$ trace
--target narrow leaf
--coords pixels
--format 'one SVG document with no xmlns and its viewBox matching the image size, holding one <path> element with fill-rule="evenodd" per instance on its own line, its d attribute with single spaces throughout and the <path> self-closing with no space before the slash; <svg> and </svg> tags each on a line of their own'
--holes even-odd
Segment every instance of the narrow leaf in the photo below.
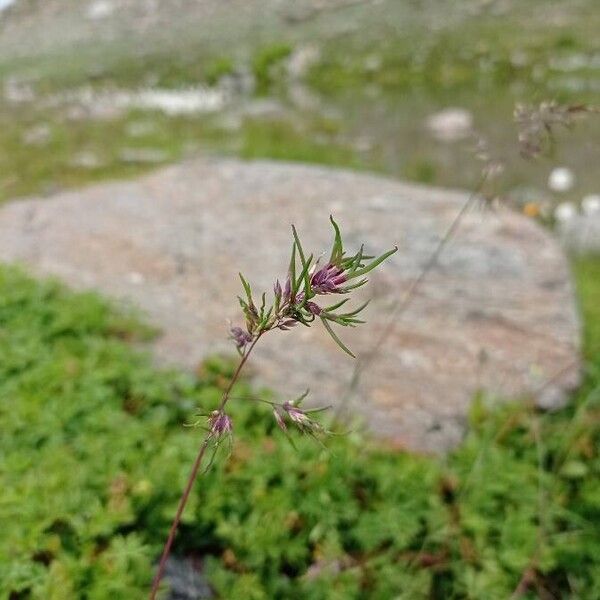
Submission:
<svg viewBox="0 0 600 600">
<path fill-rule="evenodd" d="M 355 316 L 363 310 L 369 304 L 370 300 L 368 300 L 363 304 L 361 305 L 353 311 L 351 312 L 346 313 L 342 316 L 347 317 L 351 317 Z"/>
<path fill-rule="evenodd" d="M 291 284 L 291 288 L 292 294 L 295 294 L 297 290 L 296 283 L 296 243 L 294 242 L 292 247 L 292 251 L 290 260 L 289 271 L 289 276 Z"/>
<path fill-rule="evenodd" d="M 397 252 L 398 248 L 394 247 L 393 249 L 385 253 L 364 267 L 353 272 L 354 273 L 349 274 L 348 279 L 352 279 L 364 275 L 372 270 L 384 261 L 390 256 Z"/>
<path fill-rule="evenodd" d="M 307 388 L 301 395 L 292 402 L 292 404 L 296 406 L 300 406 L 302 402 L 308 395 L 311 389 Z"/>
<path fill-rule="evenodd" d="M 307 414 L 312 414 L 332 409 L 332 405 L 328 405 L 323 407 L 310 409 L 306 409 L 303 411 Z"/>
<path fill-rule="evenodd" d="M 346 326 L 354 327 L 359 324 L 363 324 L 367 322 L 366 321 L 350 317 L 351 318 L 344 318 L 344 323 L 345 321 Z"/>
<path fill-rule="evenodd" d="M 324 310 L 324 312 L 330 312 L 339 308 L 350 300 L 350 298 L 344 298 L 344 299 L 337 303 L 327 307 Z"/>
<path fill-rule="evenodd" d="M 305 302 L 314 296 L 311 290 L 310 278 L 308 274 L 310 269 L 311 264 L 313 259 L 313 255 L 310 256 L 304 265 L 301 273 L 298 278 L 297 287 L 299 288 L 302 281 L 304 281 Z"/>
<path fill-rule="evenodd" d="M 304 284 L 305 294 L 309 295 L 310 289 L 310 278 L 308 272 L 310 265 L 310 261 L 307 261 L 304 254 L 298 234 L 294 225 L 292 225 L 292 229 L 295 242 L 303 269 L 301 275 L 304 280 Z M 310 259 L 312 262 L 312 254 Z"/>
<path fill-rule="evenodd" d="M 351 262 L 349 268 L 349 272 L 352 273 L 357 270 L 361 266 L 363 258 L 363 255 L 364 245 L 361 245 L 359 252 L 357 254 Z"/>
<path fill-rule="evenodd" d="M 249 284 L 240 272 L 239 275 L 241 281 L 245 291 L 248 300 L 248 304 L 252 306 L 253 302 L 251 294 L 251 288 Z"/>
<path fill-rule="evenodd" d="M 364 285 L 368 282 L 368 279 L 364 278 L 354 284 L 349 285 L 342 288 L 340 288 L 342 293 L 347 293 L 352 290 L 360 287 Z"/>
<path fill-rule="evenodd" d="M 353 358 L 357 358 L 355 356 L 341 340 L 333 330 L 325 317 L 321 318 L 323 324 L 328 332 L 332 338 L 341 349 Z"/>
<path fill-rule="evenodd" d="M 334 229 L 335 234 L 334 241 L 330 258 L 330 263 L 334 264 L 338 264 L 338 262 L 342 257 L 343 247 L 341 235 L 340 230 L 337 224 L 330 214 L 330 221 Z"/>
</svg>

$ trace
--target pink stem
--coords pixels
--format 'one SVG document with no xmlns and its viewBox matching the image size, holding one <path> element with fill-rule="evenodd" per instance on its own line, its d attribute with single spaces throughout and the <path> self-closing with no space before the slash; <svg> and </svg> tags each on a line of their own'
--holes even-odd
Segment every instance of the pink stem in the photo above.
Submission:
<svg viewBox="0 0 600 600">
<path fill-rule="evenodd" d="M 178 508 L 170 529 L 153 582 L 149 600 L 155 600 L 158 592 L 160 583 L 163 577 L 165 568 L 180 521 L 195 481 L 205 453 L 211 438 L 211 433 L 209 432 L 203 441 L 196 456 L 193 466 L 184 491 L 179 502 Z M 227 402 L 231 391 L 240 374 L 242 369 L 254 347 L 263 333 L 259 333 L 242 357 L 224 393 L 218 410 L 222 412 Z"/>
</svg>

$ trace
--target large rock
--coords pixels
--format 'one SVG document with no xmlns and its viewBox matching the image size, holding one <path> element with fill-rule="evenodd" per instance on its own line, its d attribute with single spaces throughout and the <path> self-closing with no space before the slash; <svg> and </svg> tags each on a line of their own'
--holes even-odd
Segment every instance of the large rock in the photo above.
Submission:
<svg viewBox="0 0 600 600">
<path fill-rule="evenodd" d="M 363 294 L 375 297 L 367 311 L 368 324 L 339 334 L 363 358 L 386 328 L 390 334 L 374 359 L 366 365 L 353 395 L 346 392 L 356 362 L 341 352 L 319 326 L 274 333 L 264 339 L 251 363 L 259 381 L 292 398 L 309 386 L 313 403 L 337 405 L 348 402 L 376 433 L 415 449 L 440 451 L 459 441 L 469 404 L 476 390 L 483 389 L 508 398 L 537 393 L 539 403 L 555 406 L 578 381 L 579 324 L 566 260 L 554 240 L 533 222 L 511 212 L 471 211 L 405 314 L 389 317 L 395 302 L 402 297 L 466 199 L 465 193 L 425 188 L 363 174 L 298 165 L 218 160 L 192 162 L 168 168 L 137 181 L 104 184 L 50 198 L 15 202 L 0 210 L 0 259 L 24 262 L 39 273 L 56 275 L 79 288 L 95 288 L 114 296 L 132 300 L 165 330 L 155 349 L 162 359 L 191 367 L 207 355 L 232 348 L 227 338 L 227 320 L 240 321 L 236 294 L 241 293 L 237 273 L 241 269 L 257 290 L 271 290 L 275 277 L 284 278 L 290 246 L 290 223 L 296 224 L 306 247 L 319 254 L 330 245 L 329 213 L 333 213 L 343 228 L 349 249 L 356 250 L 362 241 L 373 254 L 398 244 L 400 251 L 376 274 Z"/>
</svg>

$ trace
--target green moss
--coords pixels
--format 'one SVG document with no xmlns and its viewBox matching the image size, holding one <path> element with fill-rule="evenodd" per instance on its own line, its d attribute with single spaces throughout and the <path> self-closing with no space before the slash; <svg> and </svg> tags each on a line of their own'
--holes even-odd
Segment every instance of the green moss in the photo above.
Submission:
<svg viewBox="0 0 600 600">
<path fill-rule="evenodd" d="M 209 85 L 215 85 L 224 76 L 233 74 L 235 71 L 235 62 L 230 57 L 220 57 L 209 62 L 204 70 L 204 78 Z"/>
<path fill-rule="evenodd" d="M 283 72 L 281 67 L 283 62 L 292 52 L 292 48 L 290 44 L 285 42 L 281 42 L 263 48 L 257 51 L 252 62 L 252 71 L 256 80 L 256 85 L 258 93 L 265 93 L 269 90 L 276 80 L 281 78 Z"/>
<path fill-rule="evenodd" d="M 117 42 L 113 44 L 99 47 L 84 47 L 76 52 L 54 53 L 37 58 L 14 59 L 9 65 L 0 65 L 0 72 L 5 71 L 33 81 L 40 92 L 46 94 L 61 92 L 66 89 L 87 85 L 95 87 L 117 86 L 127 88 L 134 88 L 146 86 L 172 87 L 176 88 L 194 86 L 207 81 L 219 70 L 226 70 L 228 58 L 211 51 L 196 43 L 191 43 L 184 51 L 177 48 L 157 46 L 152 49 L 141 52 L 123 42 Z"/>
<path fill-rule="evenodd" d="M 408 163 L 405 167 L 403 173 L 407 179 L 426 184 L 431 184 L 435 182 L 437 170 L 436 165 L 429 160 L 424 158 L 415 158 Z"/>
<path fill-rule="evenodd" d="M 434 34 L 419 20 L 410 28 L 401 28 L 397 34 L 391 30 L 376 39 L 372 33 L 353 37 L 338 37 L 326 41 L 322 60 L 313 67 L 309 79 L 314 88 L 330 93 L 345 88 L 374 83 L 384 88 L 401 90 L 419 87 L 435 93 L 443 90 L 491 86 L 504 86 L 517 83 L 529 87 L 534 80 L 538 89 L 546 87 L 555 74 L 551 59 L 574 55 L 593 56 L 596 51 L 590 33 L 600 22 L 597 15 L 570 15 L 569 24 L 550 26 L 536 14 L 523 26 L 524 12 L 511 12 L 493 19 L 483 15 L 441 27 Z M 581 66 L 578 75 L 594 76 L 594 70 Z"/>
<path fill-rule="evenodd" d="M 237 155 L 247 158 L 269 158 L 363 168 L 368 166 L 356 153 L 335 142 L 336 127 L 325 119 L 308 120 L 302 129 L 285 120 L 245 120 L 238 131 L 232 133 L 221 128 L 218 121 L 209 118 L 168 117 L 157 112 L 132 111 L 111 120 L 89 120 L 71 121 L 51 112 L 29 112 L 17 115 L 0 114 L 0 201 L 20 196 L 48 193 L 101 180 L 132 177 L 143 173 L 163 162 L 176 161 L 189 152 L 218 152 Z M 149 149 L 164 157 L 161 162 L 131 162 L 124 156 L 129 149 Z M 48 136 L 40 143 L 26 143 L 27 133 L 40 127 L 48 127 Z M 131 130 L 141 124 L 142 134 L 131 135 Z M 80 162 L 87 156 L 91 157 L 92 163 L 86 166 Z"/>
<path fill-rule="evenodd" d="M 355 433 L 329 438 L 327 452 L 309 440 L 300 440 L 296 451 L 279 434 L 269 414 L 257 403 L 233 402 L 230 407 L 237 434 L 232 456 L 220 455 L 195 489 L 176 543 L 176 552 L 203 556 L 205 572 L 220 598 L 280 598 L 350 599 L 355 598 L 508 598 L 528 571 L 535 572 L 530 593 L 594 600 L 600 590 L 600 455 L 598 319 L 599 260 L 578 261 L 575 266 L 585 319 L 590 366 L 586 383 L 567 409 L 543 416 L 523 402 L 497 407 L 481 398 L 473 405 L 467 441 L 444 461 L 394 452 Z M 199 377 L 157 370 L 122 340 L 147 335 L 130 315 L 121 316 L 94 294 L 72 294 L 54 282 L 35 282 L 16 270 L 2 266 L 0 270 L 0 417 L 4 426 L 0 444 L 0 484 L 4 490 L 0 515 L 0 597 L 67 600 L 82 598 L 146 598 L 153 569 L 202 432 L 180 427 L 198 407 L 213 408 L 231 371 L 231 362 L 214 357 L 199 370 Z M 251 393 L 244 382 L 234 396 Z"/>
<path fill-rule="evenodd" d="M 365 168 L 365 164 L 357 155 L 349 149 L 332 141 L 327 141 L 327 137 L 320 143 L 314 141 L 316 132 L 319 128 L 318 123 L 309 135 L 306 130 L 300 130 L 284 121 L 273 121 L 267 122 L 247 121 L 242 130 L 241 141 L 239 153 L 244 159 L 265 158 L 358 168 Z"/>
</svg>

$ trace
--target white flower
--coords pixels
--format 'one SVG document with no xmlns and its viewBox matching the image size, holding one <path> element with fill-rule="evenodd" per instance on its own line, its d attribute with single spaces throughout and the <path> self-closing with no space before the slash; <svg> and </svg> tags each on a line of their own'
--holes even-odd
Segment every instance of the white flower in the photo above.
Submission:
<svg viewBox="0 0 600 600">
<path fill-rule="evenodd" d="M 97 0 L 91 4 L 88 8 L 87 15 L 89 19 L 96 20 L 103 19 L 110 16 L 114 11 L 115 7 L 112 3 L 106 0 Z"/>
<path fill-rule="evenodd" d="M 552 191 L 559 192 L 566 192 L 573 188 L 575 181 L 575 176 L 572 170 L 566 167 L 557 167 L 551 171 L 548 181 L 548 186 Z"/>
<path fill-rule="evenodd" d="M 566 202 L 560 204 L 555 208 L 554 215 L 555 219 L 560 222 L 565 222 L 570 220 L 576 216 L 577 210 L 575 206 L 572 203 Z"/>
<path fill-rule="evenodd" d="M 581 203 L 581 207 L 583 212 L 586 216 L 591 216 L 600 213 L 600 194 L 591 194 L 584 197 Z"/>
</svg>

